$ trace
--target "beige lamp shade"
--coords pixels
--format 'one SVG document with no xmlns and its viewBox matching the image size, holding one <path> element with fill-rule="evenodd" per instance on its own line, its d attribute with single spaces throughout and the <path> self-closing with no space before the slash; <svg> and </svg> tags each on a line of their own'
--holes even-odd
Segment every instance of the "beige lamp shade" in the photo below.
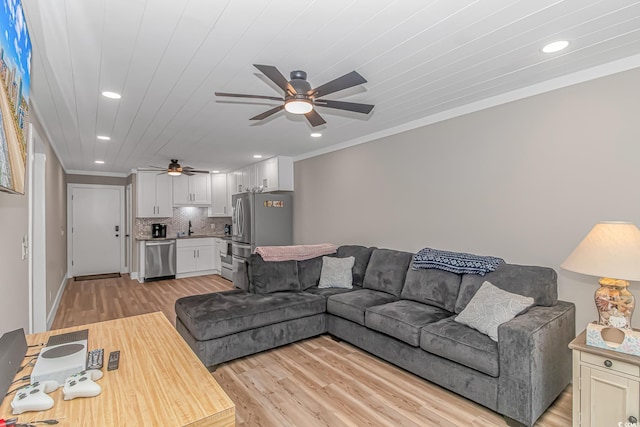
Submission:
<svg viewBox="0 0 640 427">
<path fill-rule="evenodd" d="M 640 281 L 640 230 L 635 224 L 628 222 L 603 222 L 596 224 L 593 228 L 561 265 L 566 270 L 593 276 L 634 281 Z"/>
</svg>

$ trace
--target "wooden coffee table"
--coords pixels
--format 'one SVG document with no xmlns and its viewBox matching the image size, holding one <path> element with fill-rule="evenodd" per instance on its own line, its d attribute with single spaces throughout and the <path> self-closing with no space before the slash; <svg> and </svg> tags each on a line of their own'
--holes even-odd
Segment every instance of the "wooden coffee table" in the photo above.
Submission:
<svg viewBox="0 0 640 427">
<path fill-rule="evenodd" d="M 161 312 L 148 314 L 36 334 L 27 335 L 27 343 L 32 344 L 46 342 L 49 336 L 89 328 L 89 349 L 104 348 L 104 376 L 96 382 L 102 387 L 100 396 L 63 401 L 62 387 L 49 394 L 55 401 L 53 408 L 40 412 L 28 412 L 18 415 L 19 422 L 48 419 L 60 419 L 59 426 L 235 426 L 235 406 L 208 371 Z M 117 370 L 107 371 L 106 366 L 109 352 L 120 349 L 120 364 Z M 4 399 L 0 408 L 0 419 L 13 418 L 10 405 L 13 394 Z M 27 369 L 16 376 L 20 377 L 28 373 Z M 30 347 L 28 354 L 36 351 Z"/>
</svg>

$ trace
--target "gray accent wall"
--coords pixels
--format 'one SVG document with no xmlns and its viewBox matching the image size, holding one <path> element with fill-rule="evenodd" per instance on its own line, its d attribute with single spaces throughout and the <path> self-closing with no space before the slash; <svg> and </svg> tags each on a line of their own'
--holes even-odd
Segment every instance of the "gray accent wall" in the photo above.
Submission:
<svg viewBox="0 0 640 427">
<path fill-rule="evenodd" d="M 74 184 L 82 184 L 105 185 L 109 185 L 126 186 L 128 179 L 127 177 L 118 177 L 94 175 L 67 174 L 67 182 Z"/>
<path fill-rule="evenodd" d="M 0 232 L 2 236 L 2 244 L 0 244 L 0 293 L 3 303 L 0 321 L 0 335 L 6 332 L 20 328 L 24 328 L 25 332 L 29 332 L 29 299 L 28 276 L 28 260 L 21 260 L 21 248 L 23 236 L 28 235 L 28 188 L 23 195 L 17 195 L 0 192 Z"/>
<path fill-rule="evenodd" d="M 0 193 L 0 232 L 2 236 L 0 247 L 0 294 L 4 303 L 0 325 L 0 334 L 22 327 L 29 333 L 29 278 L 28 259 L 21 260 L 21 247 L 23 236 L 28 235 L 28 200 L 29 194 L 27 189 L 24 195 L 15 195 Z M 53 307 L 56 297 L 59 293 L 66 278 L 66 254 L 67 250 L 66 237 L 66 179 L 64 171 L 48 139 L 35 114 L 31 116 L 34 128 L 40 139 L 36 150 L 46 156 L 45 169 L 46 250 L 46 308 L 48 317 Z"/>
<path fill-rule="evenodd" d="M 44 143 L 46 151 L 45 181 L 46 191 L 45 199 L 46 221 L 46 285 L 47 293 L 46 298 L 47 316 L 50 318 L 56 299 L 61 296 L 62 288 L 67 276 L 67 183 L 66 174 L 44 131 L 36 121 L 35 126 Z"/>
<path fill-rule="evenodd" d="M 540 265 L 554 268 L 559 274 L 559 297 L 577 305 L 576 327 L 578 331 L 597 318 L 593 295 L 598 286 L 597 278 L 566 272 L 558 266 L 597 222 L 604 220 L 627 220 L 640 224 L 640 69 L 635 69 L 472 113 L 413 130 L 295 162 L 294 239 L 297 244 L 321 243 L 372 245 L 413 252 L 425 247 L 498 256 L 510 263 Z M 630 290 L 640 298 L 640 283 L 631 283 Z M 636 313 L 632 325 L 640 328 L 640 313 Z M 333 132 L 330 122 L 325 132 Z"/>
</svg>

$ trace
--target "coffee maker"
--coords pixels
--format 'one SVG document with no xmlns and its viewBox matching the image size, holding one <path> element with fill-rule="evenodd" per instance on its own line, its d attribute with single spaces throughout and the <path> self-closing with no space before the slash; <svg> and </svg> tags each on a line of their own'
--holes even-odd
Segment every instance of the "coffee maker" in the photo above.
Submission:
<svg viewBox="0 0 640 427">
<path fill-rule="evenodd" d="M 156 223 L 152 225 L 152 237 L 155 238 L 166 238 L 166 224 Z"/>
</svg>

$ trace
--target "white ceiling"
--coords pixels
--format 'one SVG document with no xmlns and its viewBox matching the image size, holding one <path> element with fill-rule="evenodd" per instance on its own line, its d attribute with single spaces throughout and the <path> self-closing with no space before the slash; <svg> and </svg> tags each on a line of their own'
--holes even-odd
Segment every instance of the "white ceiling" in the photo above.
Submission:
<svg viewBox="0 0 640 427">
<path fill-rule="evenodd" d="M 421 119 L 539 83 L 640 54 L 640 1 L 536 0 L 316 0 L 225 0 L 22 0 L 33 45 L 31 101 L 67 171 L 126 173 L 133 168 L 167 164 L 172 157 L 197 168 L 231 170 L 253 162 L 252 154 L 298 156 L 357 140 L 364 140 Z M 323 138 L 309 138 L 312 129 L 303 117 L 281 112 L 259 123 L 247 119 L 277 105 L 269 101 L 215 98 L 214 91 L 280 96 L 280 90 L 256 70 L 251 64 L 275 65 L 287 78 L 291 70 L 305 70 L 312 88 L 356 69 L 369 83 L 329 95 L 329 99 L 376 104 L 369 116 L 318 107 L 327 124 L 319 127 Z M 567 50 L 554 54 L 542 54 L 542 45 L 560 38 L 572 42 Z M 121 92 L 123 99 L 115 101 L 100 96 L 102 90 Z M 108 142 L 95 139 L 100 134 L 112 137 Z M 94 160 L 105 160 L 105 165 L 95 165 Z"/>
</svg>

